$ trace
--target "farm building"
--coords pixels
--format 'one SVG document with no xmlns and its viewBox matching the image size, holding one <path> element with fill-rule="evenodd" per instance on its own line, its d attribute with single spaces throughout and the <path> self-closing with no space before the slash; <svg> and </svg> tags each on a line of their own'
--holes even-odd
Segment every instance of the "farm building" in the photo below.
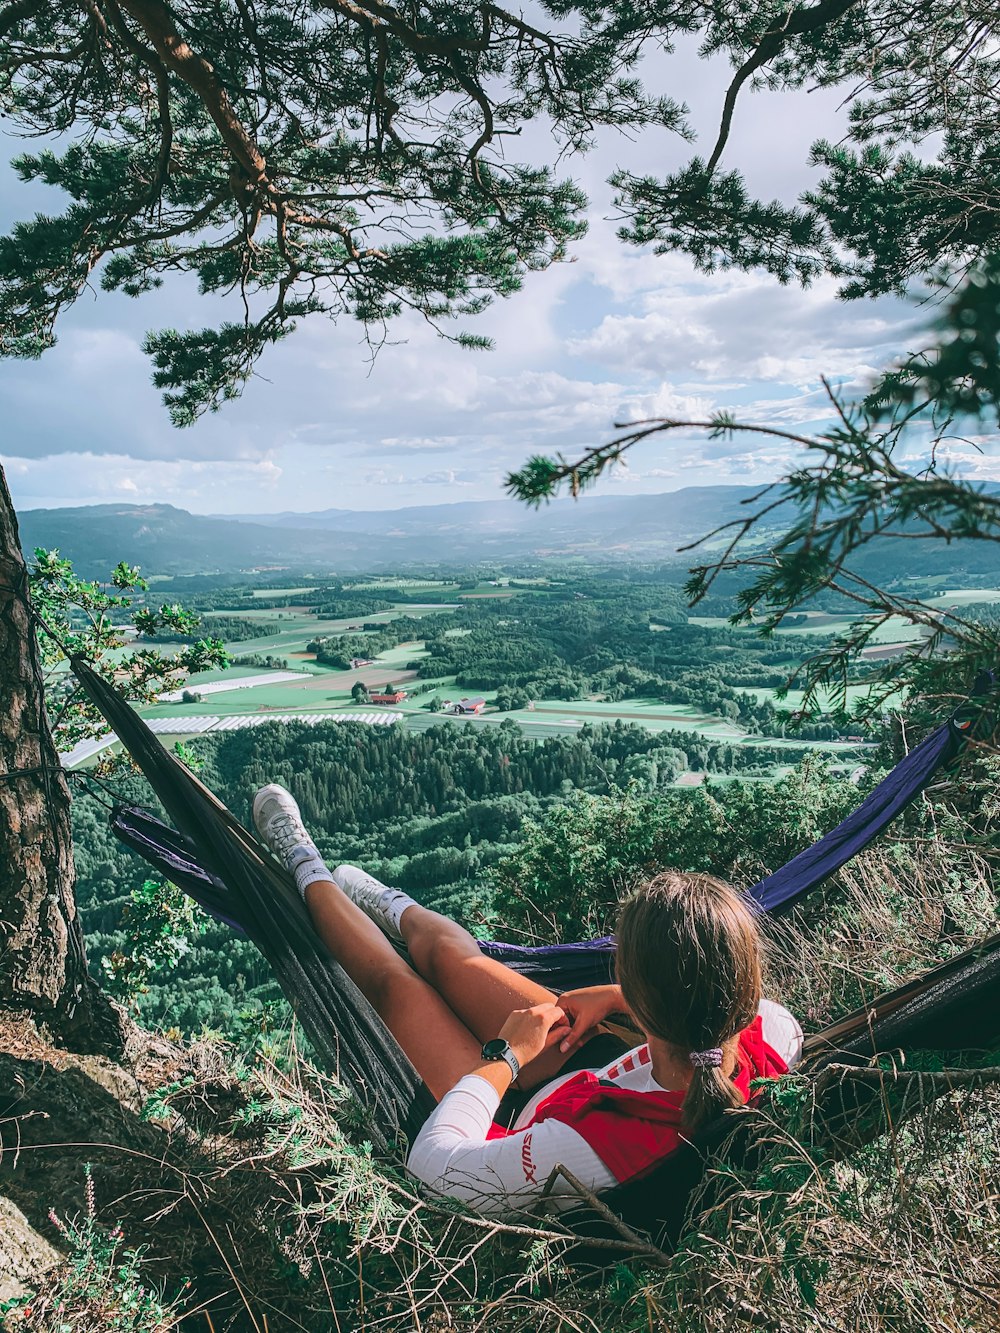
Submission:
<svg viewBox="0 0 1000 1333">
<path fill-rule="evenodd" d="M 474 698 L 465 698 L 446 705 L 447 711 L 459 714 L 481 714 L 485 708 L 486 702 L 481 696 Z"/>
<path fill-rule="evenodd" d="M 375 659 L 369 659 L 355 657 L 351 659 L 350 664 L 352 669 L 356 669 L 372 665 L 375 663 Z"/>
<path fill-rule="evenodd" d="M 390 692 L 374 692 L 369 694 L 369 702 L 376 704 L 385 704 L 394 705 L 398 704 L 407 697 L 407 691 L 404 689 L 398 689 Z"/>
</svg>

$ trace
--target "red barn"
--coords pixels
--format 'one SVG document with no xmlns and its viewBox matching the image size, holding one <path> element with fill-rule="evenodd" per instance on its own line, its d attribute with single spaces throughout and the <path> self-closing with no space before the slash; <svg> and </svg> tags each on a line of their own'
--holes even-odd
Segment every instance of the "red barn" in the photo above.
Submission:
<svg viewBox="0 0 1000 1333">
<path fill-rule="evenodd" d="M 375 704 L 397 705 L 407 697 L 407 691 L 404 689 L 400 689 L 390 692 L 371 693 L 369 696 L 369 702 Z"/>
<path fill-rule="evenodd" d="M 481 714 L 485 708 L 486 702 L 484 698 L 480 697 L 474 698 L 464 698 L 457 702 L 451 705 L 451 711 L 461 714 Z"/>
</svg>

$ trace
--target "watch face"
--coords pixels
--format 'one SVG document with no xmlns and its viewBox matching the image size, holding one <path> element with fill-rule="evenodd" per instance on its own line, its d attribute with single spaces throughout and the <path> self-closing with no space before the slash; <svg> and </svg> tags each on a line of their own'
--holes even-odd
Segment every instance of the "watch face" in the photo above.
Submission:
<svg viewBox="0 0 1000 1333">
<path fill-rule="evenodd" d="M 505 1039 L 499 1038 L 495 1038 L 485 1043 L 482 1049 L 482 1056 L 486 1059 L 502 1059 L 508 1045 Z"/>
</svg>

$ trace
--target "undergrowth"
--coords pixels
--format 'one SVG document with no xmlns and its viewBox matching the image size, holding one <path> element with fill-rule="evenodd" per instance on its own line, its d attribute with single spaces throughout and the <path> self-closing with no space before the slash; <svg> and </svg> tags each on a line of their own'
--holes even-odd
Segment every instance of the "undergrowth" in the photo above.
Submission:
<svg viewBox="0 0 1000 1333">
<path fill-rule="evenodd" d="M 867 850 L 843 868 L 830 886 L 816 893 L 786 917 L 761 919 L 767 940 L 768 989 L 799 1016 L 807 1033 L 828 1024 L 1000 930 L 1000 909 L 991 862 L 973 846 L 931 839 L 917 842 L 897 842 Z"/>
<path fill-rule="evenodd" d="M 64 1220 L 50 1209 L 49 1218 L 62 1243 L 67 1258 L 39 1284 L 38 1289 L 0 1303 L 0 1327 L 7 1333 L 105 1333 L 167 1333 L 178 1328 L 183 1309 L 182 1292 L 173 1300 L 165 1299 L 146 1283 L 141 1252 L 126 1246 L 121 1226 L 103 1226 L 97 1219 L 93 1179 L 88 1166 L 85 1170 L 85 1211 L 81 1217 Z"/>
<path fill-rule="evenodd" d="M 15 1333 L 163 1333 L 176 1327 L 266 1333 L 289 1330 L 401 1333 L 454 1329 L 469 1333 L 567 1333 L 571 1330 L 680 1333 L 738 1328 L 933 1331 L 995 1329 L 1000 1308 L 1000 1089 L 969 1087 L 928 1099 L 923 1111 L 846 1161 L 829 1161 L 807 1146 L 808 1096 L 792 1076 L 768 1112 L 750 1111 L 767 1150 L 752 1172 L 733 1172 L 720 1161 L 708 1179 L 713 1191 L 675 1254 L 650 1248 L 637 1260 L 623 1235 L 579 1265 L 573 1238 L 555 1217 L 502 1223 L 477 1217 L 444 1200 L 422 1197 L 400 1169 L 375 1160 L 337 1083 L 293 1059 L 241 1070 L 233 1103 L 218 1108 L 218 1090 L 188 1079 L 154 1097 L 151 1114 L 169 1126 L 175 1189 L 152 1190 L 144 1170 L 123 1152 L 117 1197 L 60 1230 L 68 1258 L 35 1295 L 8 1310 L 4 1327 Z M 200 1264 L 221 1254 L 212 1282 L 203 1284 Z M 124 1238 L 133 1228 L 147 1236 L 148 1256 Z M 167 1254 L 152 1263 L 161 1229 Z M 125 1233 L 109 1219 L 128 1213 Z"/>
<path fill-rule="evenodd" d="M 336 1081 L 310 1067 L 293 1041 L 242 1063 L 220 1042 L 184 1072 L 147 1089 L 144 1125 L 162 1136 L 162 1147 L 119 1153 L 114 1184 L 54 1239 L 69 1256 L 34 1296 L 7 1309 L 4 1327 L 20 1333 L 162 1333 L 175 1327 L 234 1333 L 443 1333 L 522 1333 L 727 1333 L 741 1329 L 914 1333 L 993 1330 L 1000 1320 L 1000 1059 L 988 1053 L 957 1072 L 908 1052 L 905 1069 L 919 1072 L 905 1097 L 894 1100 L 893 1131 L 837 1160 L 811 1135 L 815 1086 L 794 1074 L 779 1083 L 766 1108 L 739 1112 L 763 1146 L 752 1167 L 735 1171 L 721 1155 L 711 1168 L 676 1252 L 645 1241 L 639 1257 L 628 1231 L 611 1232 L 583 1261 L 576 1239 L 555 1215 L 496 1222 L 419 1191 L 398 1165 L 378 1161 L 364 1138 L 364 1123 Z M 802 1015 L 808 1031 L 996 931 L 997 907 L 989 845 L 924 832 L 858 858 L 810 907 L 771 927 L 771 990 Z M 118 1149 L 106 1145 L 102 1181 Z M 157 1182 L 151 1185 L 149 1161 L 159 1153 Z"/>
</svg>

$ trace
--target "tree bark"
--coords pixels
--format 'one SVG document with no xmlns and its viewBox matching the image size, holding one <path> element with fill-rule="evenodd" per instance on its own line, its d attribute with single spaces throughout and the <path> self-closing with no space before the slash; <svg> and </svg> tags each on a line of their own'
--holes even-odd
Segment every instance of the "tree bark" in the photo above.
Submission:
<svg viewBox="0 0 1000 1333">
<path fill-rule="evenodd" d="M 0 1008 L 29 1013 L 57 1038 L 79 1050 L 100 1050 L 114 1055 L 123 1053 L 128 1024 L 121 1010 L 104 995 L 88 973 L 83 936 L 73 894 L 74 877 L 69 791 L 45 714 L 42 673 L 35 630 L 31 617 L 27 570 L 20 546 L 17 522 L 4 474 L 0 467 Z"/>
</svg>

